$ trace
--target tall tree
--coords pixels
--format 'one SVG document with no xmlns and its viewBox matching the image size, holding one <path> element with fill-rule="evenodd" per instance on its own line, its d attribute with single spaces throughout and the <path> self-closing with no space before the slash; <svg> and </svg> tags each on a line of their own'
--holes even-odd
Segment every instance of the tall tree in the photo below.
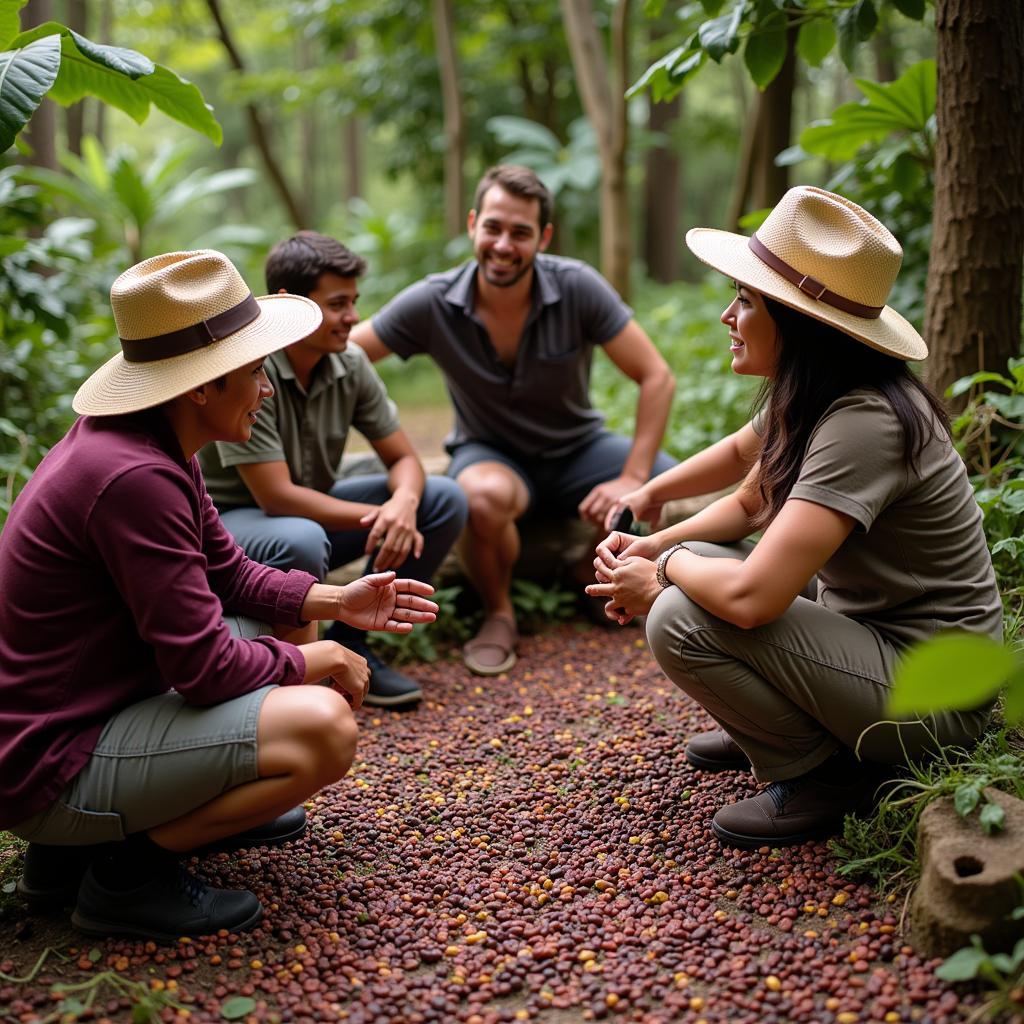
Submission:
<svg viewBox="0 0 1024 1024">
<path fill-rule="evenodd" d="M 26 141 L 30 150 L 28 161 L 34 165 L 56 170 L 57 166 L 57 129 L 56 106 L 52 100 L 43 99 L 36 110 L 26 131 Z M 21 26 L 26 31 L 43 23 L 52 21 L 54 17 L 53 4 L 52 0 L 28 0 L 21 12 Z"/>
<path fill-rule="evenodd" d="M 445 146 L 444 157 L 444 222 L 447 236 L 453 238 L 462 233 L 464 226 L 464 186 L 463 173 L 465 142 L 463 110 L 459 79 L 459 68 L 456 48 L 452 6 L 452 0 L 434 0 L 433 6 L 435 38 L 442 92 Z"/>
<path fill-rule="evenodd" d="M 291 188 L 273 149 L 269 131 L 259 110 L 255 103 L 246 103 L 245 110 L 252 138 L 260 155 L 267 173 L 295 228 L 305 227 L 306 213 L 302 204 Z M 221 41 L 233 68 L 240 73 L 246 71 L 240 52 L 234 42 L 223 15 L 219 0 L 206 0 L 207 6 L 214 21 Z"/>
<path fill-rule="evenodd" d="M 85 100 L 68 108 L 65 112 L 65 126 L 68 151 L 76 155 L 81 155 L 81 144 L 84 131 L 85 115 L 89 101 Z M 67 26 L 84 37 L 89 35 L 87 0 L 66 0 Z"/>
<path fill-rule="evenodd" d="M 958 377 L 983 369 L 1004 370 L 1007 359 L 1021 352 L 1021 285 L 1024 268 L 1024 5 L 998 0 L 936 0 L 938 92 L 934 219 L 926 304 L 925 335 L 931 351 L 927 374 L 932 384 L 941 390 Z"/>
<path fill-rule="evenodd" d="M 565 29 L 580 94 L 586 114 L 595 130 L 602 167 L 601 190 L 601 271 L 625 299 L 631 290 L 629 277 L 631 254 L 630 222 L 626 170 L 626 153 L 628 138 L 625 93 L 628 77 L 628 24 L 630 0 L 615 0 L 612 12 L 611 41 L 611 60 L 606 59 L 591 0 L 562 0 Z"/>
<path fill-rule="evenodd" d="M 663 136 L 663 140 L 648 149 L 645 156 L 643 255 L 648 275 L 658 282 L 669 283 L 678 279 L 681 236 L 679 225 L 682 189 L 683 161 L 669 134 L 679 121 L 682 108 L 682 92 L 666 103 L 650 103 L 648 125 L 651 132 Z"/>
</svg>

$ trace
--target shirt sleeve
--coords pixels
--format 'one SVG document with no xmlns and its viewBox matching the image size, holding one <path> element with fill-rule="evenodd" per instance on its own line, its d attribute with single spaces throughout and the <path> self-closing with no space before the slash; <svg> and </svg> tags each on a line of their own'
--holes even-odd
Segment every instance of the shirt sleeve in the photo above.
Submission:
<svg viewBox="0 0 1024 1024">
<path fill-rule="evenodd" d="M 301 683 L 306 663 L 298 647 L 269 636 L 251 640 L 232 637 L 223 617 L 226 610 L 237 610 L 268 621 L 298 621 L 299 609 L 314 578 L 304 573 L 284 573 L 250 562 L 223 528 L 193 459 L 190 469 L 193 480 L 176 468 L 148 464 L 134 467 L 116 478 L 97 499 L 88 519 L 87 532 L 126 604 L 141 639 L 151 646 L 161 678 L 192 704 L 209 706 L 268 685 Z"/>
<path fill-rule="evenodd" d="M 351 345 L 345 353 L 349 368 L 356 382 L 356 401 L 352 421 L 353 426 L 369 440 L 377 440 L 388 436 L 399 429 L 400 423 L 396 405 L 389 397 L 384 383 L 364 352 L 357 345 Z"/>
<path fill-rule="evenodd" d="M 433 317 L 433 291 L 428 281 L 419 281 L 404 289 L 373 316 L 371 321 L 374 332 L 383 344 L 404 360 L 416 354 L 429 351 Z"/>
<path fill-rule="evenodd" d="M 279 406 L 275 395 L 263 400 L 248 441 L 239 443 L 217 441 L 215 445 L 217 455 L 223 467 L 278 461 L 287 461 L 278 422 Z"/>
<path fill-rule="evenodd" d="M 812 432 L 798 478 L 789 497 L 811 501 L 850 515 L 862 530 L 867 532 L 879 514 L 905 491 L 908 479 L 903 457 L 903 430 L 891 406 L 880 393 L 850 393 L 832 404 Z"/>
<path fill-rule="evenodd" d="M 633 316 L 633 311 L 620 297 L 611 285 L 594 269 L 586 264 L 581 264 L 577 279 L 579 291 L 579 305 L 584 333 L 594 344 L 603 345 L 610 341 L 623 330 Z"/>
</svg>

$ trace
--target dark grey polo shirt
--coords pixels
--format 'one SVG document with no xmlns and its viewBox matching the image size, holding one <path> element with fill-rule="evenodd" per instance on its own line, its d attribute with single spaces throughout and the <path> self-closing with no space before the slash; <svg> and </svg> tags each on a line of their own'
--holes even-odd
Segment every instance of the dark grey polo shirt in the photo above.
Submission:
<svg viewBox="0 0 1024 1024">
<path fill-rule="evenodd" d="M 455 426 L 445 443 L 449 451 L 467 441 L 482 441 L 518 457 L 557 457 L 571 452 L 600 432 L 604 419 L 589 402 L 589 379 L 594 345 L 604 345 L 623 330 L 633 312 L 595 270 L 581 261 L 540 254 L 535 259 L 531 310 L 525 323 L 514 367 L 508 368 L 500 360 L 483 325 L 474 312 L 477 262 L 473 261 L 444 273 L 431 275 L 403 291 L 372 318 L 373 329 L 382 342 L 404 360 L 417 353 L 430 354 L 442 370 L 455 411 Z"/>
<path fill-rule="evenodd" d="M 399 428 L 398 413 L 383 384 L 363 350 L 351 344 L 343 353 L 327 355 L 316 367 L 308 394 L 302 390 L 283 349 L 270 355 L 264 364 L 276 394 L 264 401 L 248 443 L 217 442 L 204 447 L 198 454 L 208 490 L 216 506 L 222 510 L 255 504 L 235 466 L 285 460 L 294 483 L 325 493 L 336 481 L 349 430 L 353 426 L 370 441 L 386 437 Z"/>
</svg>

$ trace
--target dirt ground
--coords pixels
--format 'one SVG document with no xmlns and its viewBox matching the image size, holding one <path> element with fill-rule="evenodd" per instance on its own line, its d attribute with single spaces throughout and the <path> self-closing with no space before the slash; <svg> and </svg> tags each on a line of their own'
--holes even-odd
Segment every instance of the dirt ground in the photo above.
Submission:
<svg viewBox="0 0 1024 1024">
<path fill-rule="evenodd" d="M 522 641 L 520 662 L 507 677 L 481 681 L 452 659 L 412 668 L 427 694 L 419 709 L 404 714 L 361 711 L 360 757 L 349 776 L 310 801 L 308 835 L 284 848 L 210 857 L 193 866 L 216 884 L 252 888 L 267 908 L 263 923 L 244 936 L 182 937 L 176 946 L 83 938 L 70 929 L 66 912 L 32 916 L 7 895 L 0 920 L 0 1021 L 141 1020 L 149 1011 L 168 1021 L 344 1021 L 380 1024 L 619 1021 L 723 1024 L 964 1022 L 979 1002 L 940 982 L 900 932 L 900 906 L 840 875 L 826 843 L 748 852 L 722 849 L 708 828 L 719 805 L 754 791 L 749 774 L 696 772 L 680 756 L 684 743 L 711 720 L 662 678 L 637 629 L 607 631 L 576 621 Z M 57 982 L 83 986 L 72 992 L 54 991 Z M 42 952 L 55 950 L 27 982 Z"/>
</svg>

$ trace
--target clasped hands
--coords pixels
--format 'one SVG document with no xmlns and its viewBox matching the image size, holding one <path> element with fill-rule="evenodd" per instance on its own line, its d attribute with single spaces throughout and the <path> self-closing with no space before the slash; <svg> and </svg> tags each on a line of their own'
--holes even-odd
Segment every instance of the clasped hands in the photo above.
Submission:
<svg viewBox="0 0 1024 1024">
<path fill-rule="evenodd" d="M 597 583 L 585 587 L 587 595 L 606 598 L 605 614 L 620 625 L 624 625 L 637 615 L 646 615 L 662 590 L 657 581 L 655 560 L 660 552 L 653 537 L 641 537 L 614 531 L 597 546 L 593 564 Z"/>
<path fill-rule="evenodd" d="M 399 567 L 411 553 L 414 558 L 421 557 L 424 546 L 424 538 L 416 528 L 417 499 L 407 494 L 396 494 L 381 505 L 361 517 L 360 526 L 369 529 L 364 551 L 368 556 L 377 548 L 373 569 L 378 572 Z"/>
</svg>

